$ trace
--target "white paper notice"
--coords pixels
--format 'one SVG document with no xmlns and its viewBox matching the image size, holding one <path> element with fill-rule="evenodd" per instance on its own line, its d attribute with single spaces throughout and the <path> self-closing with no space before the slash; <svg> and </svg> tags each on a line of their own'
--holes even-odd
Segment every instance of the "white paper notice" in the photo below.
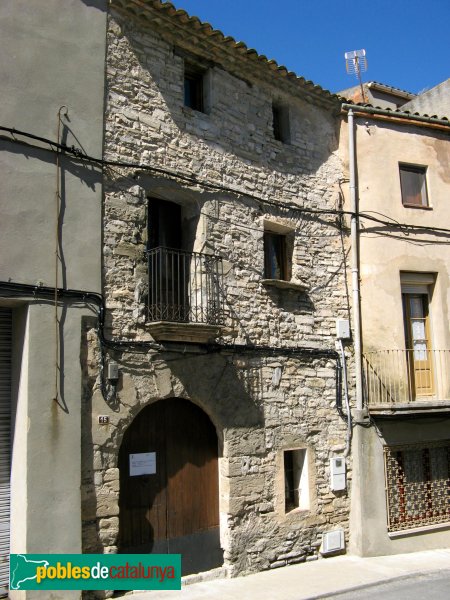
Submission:
<svg viewBox="0 0 450 600">
<path fill-rule="evenodd" d="M 130 476 L 154 474 L 156 473 L 156 452 L 150 452 L 146 453 L 129 454 Z"/>
</svg>

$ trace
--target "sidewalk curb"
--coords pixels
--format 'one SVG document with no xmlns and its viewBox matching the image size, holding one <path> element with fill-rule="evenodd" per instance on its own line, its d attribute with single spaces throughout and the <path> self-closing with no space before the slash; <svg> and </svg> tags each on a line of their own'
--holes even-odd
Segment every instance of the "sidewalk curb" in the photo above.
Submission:
<svg viewBox="0 0 450 600">
<path fill-rule="evenodd" d="M 450 566 L 449 569 L 441 568 L 430 570 L 411 573 L 388 578 L 370 583 L 365 584 L 361 584 L 332 592 L 328 592 L 320 595 L 309 596 L 302 600 L 321 600 L 327 598 L 331 598 L 338 597 L 345 594 L 386 584 L 392 583 L 397 581 L 430 575 L 434 575 L 448 570 L 450 574 Z"/>
</svg>

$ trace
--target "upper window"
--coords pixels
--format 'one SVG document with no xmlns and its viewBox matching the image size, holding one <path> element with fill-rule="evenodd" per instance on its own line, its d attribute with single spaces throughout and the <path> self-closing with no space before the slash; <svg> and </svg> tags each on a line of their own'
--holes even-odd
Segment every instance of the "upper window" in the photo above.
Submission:
<svg viewBox="0 0 450 600">
<path fill-rule="evenodd" d="M 402 199 L 403 205 L 413 207 L 429 207 L 426 182 L 426 167 L 406 164 L 399 164 Z"/>
<path fill-rule="evenodd" d="M 272 107 L 273 123 L 273 131 L 275 139 L 284 143 L 290 143 L 290 132 L 289 113 L 289 109 L 285 106 L 281 105 L 277 103 L 273 103 Z"/>
<path fill-rule="evenodd" d="M 185 60 L 184 69 L 184 105 L 200 112 L 204 112 L 205 108 L 204 103 L 204 80 L 205 70 L 201 67 Z"/>
</svg>

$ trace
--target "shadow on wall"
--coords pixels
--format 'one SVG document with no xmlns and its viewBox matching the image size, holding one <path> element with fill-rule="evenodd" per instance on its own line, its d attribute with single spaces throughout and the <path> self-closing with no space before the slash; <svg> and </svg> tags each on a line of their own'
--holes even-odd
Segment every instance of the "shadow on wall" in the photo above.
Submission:
<svg viewBox="0 0 450 600">
<path fill-rule="evenodd" d="M 107 12 L 107 0 L 81 0 L 83 4 L 87 5 L 86 6 L 95 8 L 103 12 Z"/>
<path fill-rule="evenodd" d="M 171 353 L 165 356 L 165 378 L 172 383 L 165 398 L 154 397 L 155 388 L 148 384 L 153 378 L 154 364 L 143 364 L 138 374 L 140 383 L 134 382 L 139 388 L 134 406 L 129 401 L 121 407 L 127 415 L 112 433 L 111 437 L 101 446 L 94 446 L 92 418 L 92 394 L 95 383 L 92 364 L 87 368 L 93 357 L 88 354 L 87 333 L 94 324 L 86 319 L 84 327 L 84 343 L 82 351 L 83 377 L 82 401 L 83 405 L 82 450 L 83 552 L 103 552 L 106 546 L 118 546 L 118 524 L 111 525 L 112 521 L 117 521 L 117 513 L 100 517 L 97 512 L 97 496 L 102 487 L 97 481 L 96 473 L 105 473 L 107 467 L 124 466 L 123 457 L 120 461 L 120 450 L 134 435 L 133 428 L 144 422 L 145 412 L 151 413 L 158 405 L 163 408 L 172 403 L 193 404 L 196 411 L 208 421 L 214 423 L 217 435 L 219 456 L 223 453 L 224 436 L 228 429 L 227 437 L 236 438 L 233 443 L 238 444 L 242 436 L 264 428 L 264 415 L 260 400 L 263 391 L 260 367 L 245 367 L 250 370 L 244 374 L 241 367 L 228 356 L 213 354 L 188 355 Z M 173 439 L 177 439 L 175 427 L 182 431 L 183 424 L 179 422 L 158 422 L 150 420 L 153 425 L 155 435 L 163 445 L 168 442 L 163 430 L 170 425 Z M 189 457 L 190 466 L 201 467 L 205 462 L 204 457 Z M 174 478 L 186 462 L 171 464 L 170 478 Z M 146 524 L 147 513 L 142 508 L 140 520 Z M 143 534 L 151 534 L 149 527 L 143 527 Z M 118 396 L 120 400 L 122 388 L 119 381 Z M 156 510 L 150 499 L 148 509 Z M 126 362 L 122 372 L 127 373 Z M 133 368 L 129 375 L 137 374 Z M 189 442 L 189 448 L 196 445 Z M 164 358 L 160 353 L 158 359 Z"/>
<path fill-rule="evenodd" d="M 249 389 L 248 384 L 242 376 L 242 372 L 230 356 L 224 356 L 220 354 L 209 354 L 189 357 L 185 356 L 180 356 L 179 360 L 170 360 L 169 366 L 174 377 L 182 384 L 186 397 L 191 398 L 201 406 L 206 413 L 210 415 L 218 430 L 219 440 L 223 435 L 223 430 L 231 428 L 259 428 L 264 426 L 264 415 L 263 410 L 257 399 L 254 386 Z"/>
</svg>

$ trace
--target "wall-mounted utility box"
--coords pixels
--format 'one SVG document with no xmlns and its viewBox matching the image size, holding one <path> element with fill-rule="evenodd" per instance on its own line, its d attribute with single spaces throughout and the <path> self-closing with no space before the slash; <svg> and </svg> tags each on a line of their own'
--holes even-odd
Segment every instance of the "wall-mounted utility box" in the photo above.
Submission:
<svg viewBox="0 0 450 600">
<path fill-rule="evenodd" d="M 344 531 L 341 529 L 338 530 L 330 531 L 323 534 L 322 541 L 322 547 L 320 551 L 322 555 L 332 554 L 335 553 L 340 552 L 345 549 L 345 538 Z"/>
<path fill-rule="evenodd" d="M 330 459 L 330 489 L 333 491 L 338 491 L 346 489 L 346 465 L 345 458 L 341 457 L 334 457 Z"/>
<path fill-rule="evenodd" d="M 117 380 L 119 377 L 119 368 L 117 363 L 112 361 L 108 363 L 107 374 L 108 381 L 109 380 Z"/>
<path fill-rule="evenodd" d="M 350 325 L 350 323 L 348 319 L 336 319 L 336 336 L 338 339 L 347 340 L 351 338 Z"/>
</svg>

